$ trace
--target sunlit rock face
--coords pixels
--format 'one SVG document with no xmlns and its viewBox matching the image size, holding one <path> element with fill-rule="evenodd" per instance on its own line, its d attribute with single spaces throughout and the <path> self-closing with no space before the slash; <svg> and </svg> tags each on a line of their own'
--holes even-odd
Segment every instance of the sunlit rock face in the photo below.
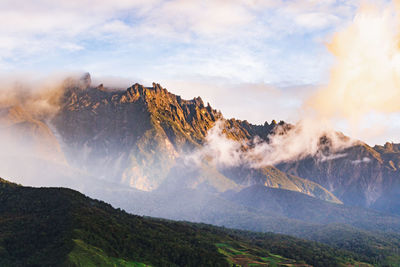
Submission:
<svg viewBox="0 0 400 267">
<path fill-rule="evenodd" d="M 166 176 L 180 154 L 201 144 L 207 132 L 222 115 L 208 105 L 206 107 L 200 97 L 188 101 L 168 92 L 156 83 L 150 88 L 136 84 L 126 90 L 107 90 L 102 87 L 72 88 L 67 89 L 61 101 L 61 108 L 52 121 L 66 145 L 64 149 L 69 162 L 102 177 L 124 183 L 139 189 L 149 191 L 155 189 Z"/>
</svg>

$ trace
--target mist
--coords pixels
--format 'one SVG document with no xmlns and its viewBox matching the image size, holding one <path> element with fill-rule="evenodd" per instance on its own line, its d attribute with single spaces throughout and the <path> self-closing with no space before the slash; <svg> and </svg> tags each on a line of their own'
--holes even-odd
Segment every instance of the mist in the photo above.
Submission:
<svg viewBox="0 0 400 267">
<path fill-rule="evenodd" d="M 0 159 L 0 176 L 11 181 L 30 186 L 63 186 L 81 190 L 89 188 L 96 184 L 95 188 L 99 187 L 103 182 L 86 170 L 70 164 L 63 149 L 65 145 L 62 138 L 50 121 L 60 109 L 60 101 L 66 89 L 72 87 L 84 89 L 91 85 L 91 77 L 82 72 L 64 72 L 45 76 L 32 73 L 24 73 L 0 76 Z M 115 85 L 110 82 L 111 86 Z"/>
<path fill-rule="evenodd" d="M 282 124 L 278 124 L 272 133 L 268 137 L 268 141 L 257 137 L 252 140 L 242 141 L 236 141 L 229 138 L 226 133 L 225 121 L 218 121 L 214 127 L 208 132 L 204 146 L 185 157 L 186 161 L 195 163 L 200 165 L 205 161 L 209 162 L 219 168 L 224 168 L 243 165 L 252 168 L 260 168 L 285 162 L 300 160 L 311 155 L 322 161 L 332 160 L 346 155 L 339 152 L 357 143 L 358 141 L 345 136 L 331 128 L 329 123 L 316 122 L 305 118 L 294 125 Z M 328 151 L 323 148 L 329 148 Z"/>
</svg>

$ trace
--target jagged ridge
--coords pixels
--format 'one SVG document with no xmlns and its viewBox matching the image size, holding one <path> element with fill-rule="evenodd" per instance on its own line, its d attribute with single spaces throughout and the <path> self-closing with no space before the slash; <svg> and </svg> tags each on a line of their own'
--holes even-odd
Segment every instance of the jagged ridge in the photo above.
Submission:
<svg viewBox="0 0 400 267">
<path fill-rule="evenodd" d="M 71 161 L 77 163 L 87 169 L 98 169 L 97 174 L 106 177 L 113 177 L 117 181 L 122 178 L 122 182 L 128 183 L 133 187 L 144 190 L 152 190 L 158 187 L 169 175 L 171 169 L 185 154 L 202 145 L 208 132 L 218 120 L 225 120 L 226 137 L 240 141 L 248 141 L 258 136 L 268 141 L 268 135 L 273 132 L 276 126 L 284 126 L 284 122 L 259 125 L 253 125 L 247 122 L 233 119 L 228 120 L 224 119 L 221 113 L 212 108 L 209 104 L 205 105 L 200 97 L 189 100 L 184 100 L 180 97 L 169 92 L 158 84 L 153 83 L 153 87 L 145 87 L 137 83 L 125 90 L 108 90 L 103 87 L 73 88 L 68 88 L 61 102 L 61 109 L 53 121 L 64 140 L 68 145 L 66 149 Z M 277 178 L 284 176 L 273 170 L 261 172 L 263 178 L 252 179 L 250 174 L 254 171 L 249 169 L 246 173 L 249 179 L 245 183 L 241 182 L 232 175 L 215 175 L 208 177 L 210 173 L 197 175 L 208 178 L 207 184 L 212 179 L 220 179 L 220 183 L 230 184 L 229 179 L 237 183 L 237 189 L 256 183 L 298 191 L 323 199 L 340 203 L 332 194 L 317 184 L 306 185 L 309 181 L 292 176 L 285 179 Z M 81 147 L 88 149 L 76 154 Z M 116 164 L 120 167 L 112 170 Z M 265 170 L 274 168 L 266 166 Z M 186 175 L 187 180 L 193 178 Z M 227 186 L 219 186 L 219 189 Z"/>
</svg>

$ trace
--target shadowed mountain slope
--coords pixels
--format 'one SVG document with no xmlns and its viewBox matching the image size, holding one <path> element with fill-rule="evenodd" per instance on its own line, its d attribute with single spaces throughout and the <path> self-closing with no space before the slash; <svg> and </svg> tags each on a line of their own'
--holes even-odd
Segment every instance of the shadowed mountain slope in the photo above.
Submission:
<svg viewBox="0 0 400 267">
<path fill-rule="evenodd" d="M 244 189 L 237 193 L 226 194 L 226 198 L 235 203 L 239 203 L 244 206 L 252 208 L 264 213 L 274 213 L 289 218 L 311 223 L 326 224 L 338 223 L 347 224 L 366 230 L 377 230 L 393 232 L 400 232 L 400 217 L 378 212 L 373 210 L 346 206 L 319 200 L 297 192 L 273 188 L 268 188 L 263 186 L 255 185 Z"/>
<path fill-rule="evenodd" d="M 281 170 L 288 173 L 309 179 L 325 187 L 346 204 L 351 205 L 367 207 L 374 207 L 380 210 L 398 213 L 400 205 L 399 198 L 394 196 L 400 194 L 400 172 L 398 164 L 398 160 L 400 153 L 395 151 L 390 152 L 386 149 L 378 146 L 373 148 L 361 142 L 341 151 L 334 152 L 343 156 L 331 159 L 332 160 L 322 161 L 316 157 L 310 156 L 300 160 L 278 164 L 277 167 Z"/>
</svg>

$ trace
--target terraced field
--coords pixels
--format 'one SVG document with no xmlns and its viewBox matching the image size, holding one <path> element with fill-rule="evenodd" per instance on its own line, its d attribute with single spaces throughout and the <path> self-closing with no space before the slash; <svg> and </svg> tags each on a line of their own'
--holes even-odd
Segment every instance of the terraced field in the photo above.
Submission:
<svg viewBox="0 0 400 267">
<path fill-rule="evenodd" d="M 249 248 L 243 244 L 216 243 L 217 248 L 218 246 L 218 251 L 226 256 L 230 264 L 234 265 L 245 266 L 270 266 L 274 267 L 283 266 L 292 266 L 305 267 L 312 266 L 306 264 L 298 263 L 294 260 L 285 258 L 279 255 L 276 255 L 269 253 L 266 256 L 264 251 L 258 250 L 253 248 Z"/>
</svg>

